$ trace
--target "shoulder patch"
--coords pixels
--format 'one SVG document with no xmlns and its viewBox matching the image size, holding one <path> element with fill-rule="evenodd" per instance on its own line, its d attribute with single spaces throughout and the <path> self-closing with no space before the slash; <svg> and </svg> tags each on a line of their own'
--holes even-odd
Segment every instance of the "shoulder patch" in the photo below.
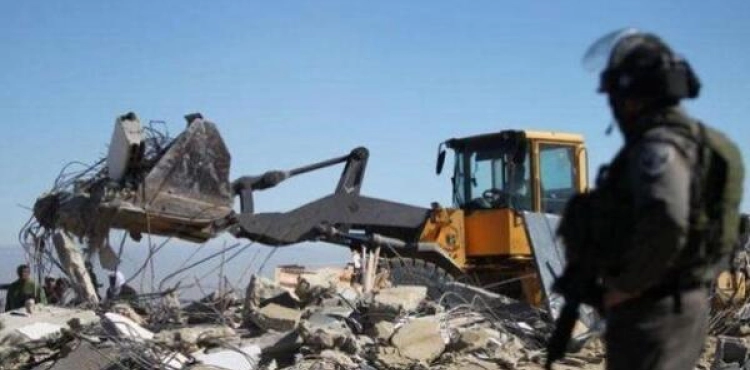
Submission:
<svg viewBox="0 0 750 370">
<path fill-rule="evenodd" d="M 643 146 L 641 151 L 637 157 L 637 165 L 640 172 L 644 175 L 651 177 L 656 177 L 661 175 L 666 169 L 675 156 L 674 149 L 670 144 L 664 143 L 650 143 Z"/>
</svg>

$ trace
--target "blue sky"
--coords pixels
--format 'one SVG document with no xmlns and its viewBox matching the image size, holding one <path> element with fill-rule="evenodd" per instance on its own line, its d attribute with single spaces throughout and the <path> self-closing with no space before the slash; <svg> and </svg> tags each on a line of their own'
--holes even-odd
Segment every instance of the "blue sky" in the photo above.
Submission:
<svg viewBox="0 0 750 370">
<path fill-rule="evenodd" d="M 450 202 L 448 176 L 434 177 L 436 145 L 447 138 L 515 128 L 582 132 L 587 138 L 593 168 L 609 159 L 621 142 L 619 134 L 603 135 L 611 119 L 603 97 L 594 93 L 598 77 L 583 71 L 580 61 L 587 46 L 604 33 L 625 26 L 635 26 L 660 34 L 692 63 L 705 85 L 701 99 L 687 104 L 690 112 L 726 132 L 744 147 L 744 156 L 750 159 L 748 126 L 750 86 L 750 2 L 742 0 L 709 1 L 548 1 L 272 1 L 158 1 L 5 1 L 0 6 L 0 110 L 2 117 L 0 204 L 0 245 L 12 245 L 29 212 L 18 205 L 31 206 L 36 196 L 50 187 L 60 167 L 70 160 L 93 161 L 105 153 L 115 116 L 133 110 L 144 120 L 166 120 L 173 134 L 184 128 L 183 114 L 198 111 L 217 123 L 233 156 L 232 177 L 259 173 L 271 168 L 288 168 L 343 154 L 362 144 L 372 152 L 364 194 L 426 206 L 432 201 Z M 339 169 L 296 179 L 257 198 L 260 210 L 286 210 L 333 191 Z M 750 211 L 750 202 L 744 201 L 744 212 Z"/>
</svg>

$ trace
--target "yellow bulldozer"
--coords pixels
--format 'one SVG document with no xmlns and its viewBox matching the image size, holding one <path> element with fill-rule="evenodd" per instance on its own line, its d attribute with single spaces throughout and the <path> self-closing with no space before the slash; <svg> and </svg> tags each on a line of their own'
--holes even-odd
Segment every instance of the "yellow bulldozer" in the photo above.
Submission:
<svg viewBox="0 0 750 370">
<path fill-rule="evenodd" d="M 540 282 L 533 259 L 533 252 L 522 212 L 561 214 L 569 198 L 576 193 L 586 191 L 588 184 L 587 155 L 582 135 L 555 132 L 506 130 L 494 133 L 448 140 L 441 145 L 438 156 L 436 172 L 441 173 L 445 162 L 446 148 L 453 151 L 453 173 L 451 177 L 453 192 L 453 208 L 434 207 L 420 234 L 420 242 L 438 244 L 439 254 L 426 249 L 409 254 L 410 259 L 390 259 L 388 263 L 395 276 L 403 281 L 418 283 L 429 279 L 432 270 L 443 269 L 452 277 L 463 277 L 473 283 L 492 288 L 512 297 L 523 297 L 528 302 L 537 305 L 542 301 Z"/>
<path fill-rule="evenodd" d="M 542 294 L 523 213 L 561 214 L 570 196 L 586 190 L 588 183 L 587 154 L 582 135 L 553 132 L 512 130 L 447 140 L 439 146 L 436 171 L 441 174 L 449 149 L 453 155 L 452 188 L 453 204 L 447 208 L 436 203 L 429 207 L 421 207 L 359 195 L 369 154 L 365 148 L 356 148 L 346 155 L 290 170 L 277 170 L 229 181 L 230 156 L 215 125 L 198 114 L 189 115 L 187 129 L 171 142 L 157 146 L 145 136 L 136 115 L 131 113 L 117 119 L 106 167 L 90 179 L 79 180 L 72 189 L 59 189 L 40 198 L 34 209 L 39 223 L 48 228 L 62 228 L 90 240 L 101 240 L 103 231 L 110 227 L 128 230 L 136 238 L 142 233 L 169 235 L 195 241 L 207 240 L 224 231 L 272 246 L 282 246 L 308 241 L 323 241 L 353 248 L 379 248 L 381 265 L 389 270 L 395 284 L 425 284 L 436 294 L 445 282 L 457 280 L 493 287 L 512 297 L 539 304 Z M 254 211 L 253 197 L 256 192 L 269 189 L 294 176 L 343 163 L 344 168 L 334 193 L 284 213 Z M 240 197 L 240 211 L 232 210 L 234 196 Z"/>
</svg>

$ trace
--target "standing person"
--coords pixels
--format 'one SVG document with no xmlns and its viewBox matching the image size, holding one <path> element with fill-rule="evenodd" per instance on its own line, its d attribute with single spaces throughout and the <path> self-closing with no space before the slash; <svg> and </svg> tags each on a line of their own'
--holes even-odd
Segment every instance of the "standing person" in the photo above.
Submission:
<svg viewBox="0 0 750 370">
<path fill-rule="evenodd" d="M 737 242 L 739 225 L 739 206 L 742 195 L 743 167 L 740 151 L 728 138 L 687 114 L 680 104 L 681 99 L 698 97 L 700 83 L 687 61 L 679 57 L 656 35 L 630 29 L 607 35 L 590 48 L 584 61 L 589 61 L 603 52 L 606 65 L 601 74 L 599 91 L 607 95 L 610 108 L 624 139 L 624 145 L 610 164 L 599 173 L 596 190 L 571 199 L 558 231 L 565 243 L 568 266 L 563 276 L 582 286 L 589 286 L 573 276 L 591 276 L 573 270 L 595 271 L 597 297 L 607 324 L 605 337 L 608 370 L 680 370 L 693 369 L 702 349 L 707 333 L 709 305 L 708 286 Z"/>
<path fill-rule="evenodd" d="M 353 273 L 351 281 L 354 285 L 362 285 L 362 254 L 360 253 L 361 247 L 359 244 L 354 244 L 350 246 L 351 256 L 351 262 L 353 269 Z"/>
<path fill-rule="evenodd" d="M 9 285 L 7 292 L 6 300 L 5 311 L 13 310 L 24 307 L 28 300 L 32 299 L 37 303 L 46 303 L 45 296 L 41 288 L 38 287 L 32 280 L 30 276 L 30 267 L 24 264 L 17 267 L 17 271 L 18 279 Z"/>
</svg>

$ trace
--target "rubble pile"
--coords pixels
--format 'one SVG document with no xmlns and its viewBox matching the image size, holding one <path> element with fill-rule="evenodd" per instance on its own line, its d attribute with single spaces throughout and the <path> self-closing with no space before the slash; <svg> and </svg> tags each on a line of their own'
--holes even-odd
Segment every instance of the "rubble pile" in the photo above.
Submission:
<svg viewBox="0 0 750 370">
<path fill-rule="evenodd" d="M 91 365 L 91 369 L 125 368 L 206 369 L 251 370 L 260 369 L 473 369 L 542 369 L 544 337 L 550 328 L 542 313 L 532 308 L 486 292 L 483 296 L 462 297 L 464 303 L 450 306 L 428 299 L 426 288 L 418 286 L 395 286 L 364 293 L 358 285 L 341 284 L 337 275 L 324 270 L 318 273 L 300 276 L 295 287 L 290 288 L 259 276 L 252 277 L 242 300 L 229 293 L 215 293 L 199 301 L 182 305 L 179 315 L 183 320 L 163 321 L 164 312 L 142 315 L 124 302 L 94 311 L 40 305 L 32 314 L 22 309 L 0 315 L 4 328 L 0 332 L 2 369 L 32 369 L 41 364 L 48 368 L 59 370 L 70 368 L 71 359 Z M 590 351 L 577 360 L 569 360 L 562 368 L 571 364 L 578 368 L 601 363 L 601 351 Z"/>
<path fill-rule="evenodd" d="M 97 306 L 94 310 L 38 305 L 0 314 L 0 369 L 102 370 L 107 369 L 179 369 L 214 370 L 437 369 L 441 370 L 506 369 L 542 370 L 545 357 L 544 346 L 552 328 L 551 319 L 543 312 L 511 299 L 458 283 L 448 284 L 445 296 L 433 300 L 422 286 L 387 286 L 364 294 L 360 285 L 340 281 L 338 275 L 323 271 L 301 274 L 293 286 L 257 276 L 252 277 L 241 299 L 233 292 L 215 292 L 197 301 L 178 304 L 174 292 L 160 296 L 159 302 L 146 306 L 137 300 Z M 739 306 L 730 317 L 726 309 L 718 311 L 730 325 L 715 326 L 696 370 L 750 369 L 750 345 L 748 307 Z M 554 369 L 601 369 L 605 368 L 603 344 L 594 338 L 556 365 Z"/>
</svg>

